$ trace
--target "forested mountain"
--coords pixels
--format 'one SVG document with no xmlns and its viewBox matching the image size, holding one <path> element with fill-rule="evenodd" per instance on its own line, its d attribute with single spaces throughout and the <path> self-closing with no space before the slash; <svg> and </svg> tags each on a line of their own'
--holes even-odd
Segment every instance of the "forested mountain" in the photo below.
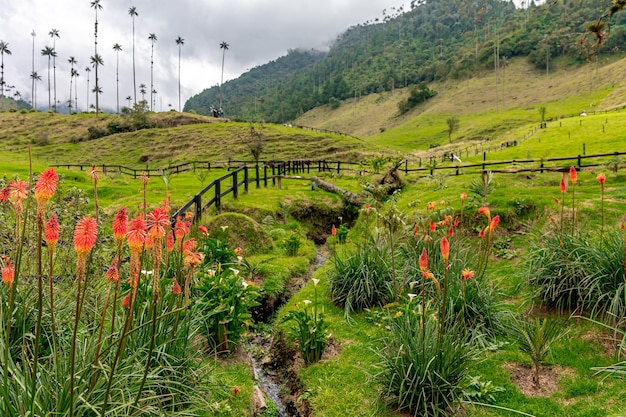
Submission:
<svg viewBox="0 0 626 417">
<path fill-rule="evenodd" d="M 339 100 L 450 77 L 469 77 L 478 70 L 490 69 L 497 71 L 506 65 L 507 59 L 516 56 L 526 56 L 540 70 L 545 70 L 552 58 L 567 56 L 572 64 L 592 61 L 597 55 L 617 52 L 626 46 L 626 18 L 619 14 L 612 20 L 602 43 L 598 44 L 586 27 L 597 20 L 612 4 L 612 0 L 552 0 L 539 7 L 531 0 L 528 8 L 516 9 L 513 2 L 496 0 L 412 0 L 409 11 L 399 8 L 379 21 L 353 26 L 340 35 L 327 53 L 312 51 L 290 51 L 288 55 L 256 68 L 223 85 L 223 100 L 226 116 L 237 119 L 282 122 L 291 120 L 314 107 L 325 104 L 338 105 Z M 210 114 L 211 106 L 218 107 L 220 91 L 216 85 L 193 97 L 185 105 L 185 110 L 193 109 L 202 114 Z"/>
</svg>

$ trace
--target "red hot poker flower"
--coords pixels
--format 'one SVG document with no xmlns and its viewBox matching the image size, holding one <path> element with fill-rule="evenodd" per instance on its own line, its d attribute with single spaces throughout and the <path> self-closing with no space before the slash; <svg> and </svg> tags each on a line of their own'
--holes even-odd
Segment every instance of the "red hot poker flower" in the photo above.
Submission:
<svg viewBox="0 0 626 417">
<path fill-rule="evenodd" d="M 203 225 L 202 225 L 198 227 L 198 229 L 203 235 L 208 236 L 208 229 Z"/>
<path fill-rule="evenodd" d="M 49 219 L 46 225 L 45 230 L 45 237 L 46 243 L 49 249 L 49 250 L 53 250 L 59 238 L 60 229 L 56 213 L 53 213 Z"/>
<path fill-rule="evenodd" d="M 601 188 L 603 192 L 604 190 L 604 186 L 606 179 L 606 177 L 604 173 L 601 173 L 597 175 L 596 180 L 601 184 Z"/>
<path fill-rule="evenodd" d="M 84 256 L 89 253 L 95 244 L 97 237 L 97 224 L 96 219 L 90 216 L 87 216 L 78 221 L 74 231 L 74 241 L 75 249 L 79 256 Z"/>
<path fill-rule="evenodd" d="M 475 275 L 475 273 L 471 270 L 468 268 L 464 268 L 461 274 L 461 279 L 463 280 L 467 280 L 472 279 Z"/>
<path fill-rule="evenodd" d="M 14 202 L 20 203 L 22 201 L 27 198 L 28 190 L 28 184 L 23 181 L 14 179 L 8 183 L 9 193 L 9 198 Z"/>
<path fill-rule="evenodd" d="M 2 270 L 2 278 L 7 288 L 10 288 L 14 280 L 15 276 L 15 271 L 13 266 L 10 260 L 6 263 L 6 264 L 4 268 Z"/>
<path fill-rule="evenodd" d="M 560 190 L 562 194 L 566 193 L 567 191 L 567 184 L 565 178 L 565 176 L 564 175 L 561 179 L 560 184 Z"/>
<path fill-rule="evenodd" d="M 115 257 L 114 257 L 109 267 L 106 272 L 105 277 L 106 281 L 118 282 L 119 278 L 119 272 L 117 266 L 118 260 L 117 256 Z"/>
<path fill-rule="evenodd" d="M 425 248 L 423 248 L 422 252 L 419 258 L 419 262 L 420 270 L 424 271 L 427 269 L 428 265 L 428 256 Z"/>
<path fill-rule="evenodd" d="M 500 221 L 500 219 L 499 215 L 496 215 L 491 221 L 489 227 L 489 228 L 492 233 L 495 228 L 496 228 Z"/>
<path fill-rule="evenodd" d="M 167 253 L 171 253 L 173 251 L 175 239 L 174 238 L 174 231 L 170 231 L 167 235 L 166 243 L 166 247 Z"/>
<path fill-rule="evenodd" d="M 336 226 L 333 223 L 331 230 L 331 232 L 332 236 L 336 236 L 337 232 Z"/>
<path fill-rule="evenodd" d="M 37 200 L 39 204 L 45 204 L 54 194 L 56 190 L 58 181 L 58 176 L 56 172 L 53 168 L 46 168 L 38 178 L 36 182 L 35 189 L 35 195 Z"/>
<path fill-rule="evenodd" d="M 570 179 L 573 184 L 575 184 L 577 180 L 577 172 L 575 167 L 573 166 L 571 166 L 569 172 Z"/>
<path fill-rule="evenodd" d="M 128 294 L 123 298 L 122 303 L 122 307 L 125 308 L 129 308 L 130 306 L 131 297 L 130 294 Z"/>
<path fill-rule="evenodd" d="M 417 224 L 417 222 L 414 226 L 414 227 L 413 231 L 415 236 L 418 236 L 419 234 L 419 228 Z"/>
<path fill-rule="evenodd" d="M 152 212 L 148 214 L 148 220 L 149 234 L 152 238 L 159 239 L 165 237 L 166 231 L 170 224 L 170 218 L 166 212 L 160 207 L 156 207 Z"/>
<path fill-rule="evenodd" d="M 431 232 L 435 232 L 436 230 L 436 224 L 432 221 L 430 221 L 429 226 L 429 228 Z"/>
<path fill-rule="evenodd" d="M 440 241 L 440 249 L 444 260 L 448 260 L 449 259 L 450 247 L 449 243 L 446 237 L 443 237 Z"/>
<path fill-rule="evenodd" d="M 0 190 L 0 202 L 6 202 L 9 200 L 10 192 L 10 188 L 7 186 Z"/>
<path fill-rule="evenodd" d="M 174 295 L 178 295 L 181 294 L 182 290 L 180 285 L 176 279 L 174 279 L 173 284 L 172 292 Z"/>
<path fill-rule="evenodd" d="M 126 207 L 120 207 L 113 220 L 113 232 L 118 244 L 122 242 L 126 236 L 128 228 L 128 218 L 127 211 Z"/>
<path fill-rule="evenodd" d="M 174 230 L 175 236 L 177 240 L 182 240 L 187 233 L 187 229 L 186 225 L 182 220 L 180 216 L 177 219 Z"/>
<path fill-rule="evenodd" d="M 491 216 L 489 208 L 485 206 L 481 206 L 483 207 L 479 208 L 478 213 L 481 214 L 485 215 L 487 218 L 491 219 Z"/>
<path fill-rule="evenodd" d="M 143 213 L 139 214 L 141 215 L 131 220 L 129 226 L 129 230 L 127 233 L 127 242 L 130 249 L 134 252 L 141 252 L 147 235 L 146 232 L 147 227 L 145 221 L 143 217 Z"/>
<path fill-rule="evenodd" d="M 465 201 L 463 200 L 467 199 L 467 195 L 464 191 L 463 193 L 461 193 L 460 197 L 461 201 Z"/>
</svg>

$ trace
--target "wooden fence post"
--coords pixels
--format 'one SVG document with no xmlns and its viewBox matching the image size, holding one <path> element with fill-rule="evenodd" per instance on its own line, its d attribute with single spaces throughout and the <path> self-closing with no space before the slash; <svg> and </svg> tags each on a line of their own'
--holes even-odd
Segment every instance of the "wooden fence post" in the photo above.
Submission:
<svg viewBox="0 0 626 417">
<path fill-rule="evenodd" d="M 264 165 L 264 187 L 267 187 L 267 165 Z"/>
<path fill-rule="evenodd" d="M 249 175 L 248 166 L 246 165 L 244 165 L 244 193 L 246 194 L 248 193 L 249 185 L 248 186 L 249 180 Z"/>
<path fill-rule="evenodd" d="M 272 183 L 274 187 L 276 184 L 275 167 L 276 166 L 272 165 Z"/>
<path fill-rule="evenodd" d="M 195 212 L 194 221 L 199 221 L 200 218 L 202 213 L 202 201 L 201 196 L 202 195 L 198 194 L 194 196 Z"/>
<path fill-rule="evenodd" d="M 218 213 L 221 211 L 221 182 L 220 180 L 216 180 L 214 188 L 215 190 L 215 203 L 216 209 Z"/>
<path fill-rule="evenodd" d="M 255 171 L 256 179 L 255 177 L 256 187 L 257 189 L 260 188 L 260 175 L 258 161 L 255 167 Z"/>
<path fill-rule="evenodd" d="M 581 161 L 581 155 L 578 155 L 577 157 L 577 161 L 578 167 L 581 167 L 582 166 Z"/>
<path fill-rule="evenodd" d="M 238 198 L 238 185 L 237 172 L 235 169 L 232 174 L 233 193 L 233 198 L 236 199 Z"/>
</svg>

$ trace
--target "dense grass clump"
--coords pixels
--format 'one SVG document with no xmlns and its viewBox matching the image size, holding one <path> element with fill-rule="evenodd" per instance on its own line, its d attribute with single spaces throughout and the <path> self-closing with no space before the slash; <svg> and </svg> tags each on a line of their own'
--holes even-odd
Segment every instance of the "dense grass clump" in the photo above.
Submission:
<svg viewBox="0 0 626 417">
<path fill-rule="evenodd" d="M 351 252 L 344 256 L 334 256 L 334 268 L 329 274 L 331 300 L 337 305 L 344 308 L 346 316 L 355 311 L 360 311 L 366 308 L 380 306 L 389 300 L 391 293 L 390 289 L 391 267 L 388 262 L 390 256 L 388 246 L 382 242 L 373 242 L 366 245 L 359 245 Z"/>
<path fill-rule="evenodd" d="M 416 308 L 418 303 L 414 302 L 409 304 L 402 314 L 392 321 L 390 333 L 384 340 L 384 348 L 379 353 L 382 369 L 378 376 L 383 390 L 383 395 L 401 410 L 408 410 L 415 416 L 438 416 L 453 415 L 462 396 L 462 387 L 468 372 L 468 367 L 474 355 L 474 350 L 470 345 L 468 335 L 462 324 L 442 327 L 438 321 L 431 316 L 427 316 L 421 325 L 422 317 L 417 308 L 412 309 L 411 304 Z"/>
<path fill-rule="evenodd" d="M 606 231 L 601 240 L 596 237 L 585 234 L 564 235 L 560 236 L 551 234 L 545 235 L 538 245 L 532 248 L 527 261 L 526 272 L 529 282 L 535 286 L 537 297 L 547 305 L 562 310 L 577 310 L 588 311 L 596 315 L 603 315 L 607 313 L 614 317 L 622 317 L 626 312 L 626 275 L 624 265 L 626 245 L 620 233 L 613 231 Z"/>
</svg>

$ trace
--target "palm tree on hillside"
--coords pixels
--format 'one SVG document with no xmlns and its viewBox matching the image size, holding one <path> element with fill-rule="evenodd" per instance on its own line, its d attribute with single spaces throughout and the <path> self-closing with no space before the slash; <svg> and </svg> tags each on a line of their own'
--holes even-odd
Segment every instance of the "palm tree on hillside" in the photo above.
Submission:
<svg viewBox="0 0 626 417">
<path fill-rule="evenodd" d="M 85 67 L 85 69 L 87 75 L 87 94 L 86 107 L 87 109 L 91 108 L 89 106 L 90 86 L 89 83 L 90 77 L 89 79 L 91 70 L 89 66 Z"/>
<path fill-rule="evenodd" d="M 0 98 L 4 98 L 4 87 L 5 83 L 4 76 L 4 55 L 10 55 L 12 54 L 8 47 L 8 43 L 4 41 L 0 41 L 0 54 L 1 58 L 0 65 Z"/>
<path fill-rule="evenodd" d="M 135 56 L 135 16 L 138 16 L 135 6 L 129 8 L 128 12 L 132 19 L 132 40 L 133 38 L 132 45 L 133 70 L 134 99 L 136 105 L 137 97 L 136 79 Z"/>
<path fill-rule="evenodd" d="M 222 102 L 223 98 L 222 91 L 223 77 L 224 69 L 225 53 L 229 48 L 230 45 L 226 42 L 224 41 L 220 43 L 220 47 L 223 51 L 222 68 L 221 74 L 220 89 L 220 101 L 219 105 L 220 107 L 220 111 L 222 111 Z"/>
<path fill-rule="evenodd" d="M 126 99 L 128 102 L 128 107 L 130 110 L 131 106 L 131 102 L 133 98 L 130 95 L 126 97 Z"/>
<path fill-rule="evenodd" d="M 100 85 L 99 87 L 98 70 L 99 66 L 103 65 L 103 61 L 100 55 L 97 54 L 89 58 L 92 65 L 95 69 L 95 86 L 93 90 L 91 90 L 95 93 L 96 103 L 95 102 L 96 109 L 96 118 L 99 113 L 99 96 L 102 92 Z"/>
<path fill-rule="evenodd" d="M 32 79 L 33 87 L 34 85 L 32 96 L 32 108 L 36 110 L 37 96 L 36 83 L 37 81 L 41 81 L 42 77 L 36 72 L 32 71 L 30 78 Z"/>
<path fill-rule="evenodd" d="M 181 110 L 181 49 L 184 44 L 184 40 L 183 38 L 179 36 L 175 41 L 178 46 L 179 50 L 178 69 L 178 93 L 179 109 L 179 113 Z"/>
<path fill-rule="evenodd" d="M 151 83 L 150 88 L 151 90 L 150 109 L 153 110 L 153 95 L 152 91 L 154 90 L 153 79 L 153 68 L 154 60 L 153 62 L 154 52 L 154 44 L 157 40 L 157 36 L 153 33 L 150 33 L 148 37 L 148 38 L 151 42 L 151 60 L 150 77 Z"/>
<path fill-rule="evenodd" d="M 145 95 L 147 92 L 146 88 L 148 87 L 144 84 L 142 83 L 139 85 L 140 93 L 142 96 L 142 101 L 145 101 Z"/>
<path fill-rule="evenodd" d="M 78 70 L 74 69 L 72 71 L 72 77 L 76 78 L 75 79 L 74 86 L 74 93 L 75 103 L 74 110 L 77 114 L 79 110 L 78 108 L 77 93 L 77 89 L 78 81 L 77 79 L 79 76 Z M 70 99 L 71 97 L 71 90 L 70 92 Z"/>
<path fill-rule="evenodd" d="M 68 63 L 70 63 L 71 67 L 70 75 L 69 102 L 68 100 L 69 105 L 68 106 L 70 115 L 72 112 L 72 85 L 75 72 L 74 66 L 77 62 L 73 56 L 70 56 L 69 60 L 68 58 Z"/>
<path fill-rule="evenodd" d="M 49 98 L 48 103 L 48 110 L 51 110 L 51 87 L 50 72 L 51 58 L 56 55 L 56 53 L 52 47 L 46 46 L 45 48 L 41 50 L 41 55 L 43 56 L 47 56 L 48 58 L 48 94 Z"/>
<path fill-rule="evenodd" d="M 119 115 L 120 110 L 119 109 L 119 53 L 122 49 L 122 46 L 117 43 L 116 42 L 113 46 L 113 50 L 116 51 L 116 88 L 117 108 L 117 112 Z"/>
<path fill-rule="evenodd" d="M 34 30 L 30 33 L 33 38 L 32 45 L 32 66 L 31 75 L 35 73 L 35 40 L 36 34 Z M 31 77 L 32 78 L 31 93 L 31 101 L 33 101 L 34 103 L 35 89 L 35 79 Z M 33 105 L 33 109 L 35 108 Z"/>
<path fill-rule="evenodd" d="M 53 47 L 52 47 L 55 52 L 55 54 L 53 57 L 53 79 L 54 99 L 54 111 L 57 112 L 57 99 L 56 90 L 57 92 L 56 83 L 56 38 L 60 38 L 59 34 L 59 30 L 53 28 L 49 33 L 49 34 L 53 40 Z"/>
</svg>

